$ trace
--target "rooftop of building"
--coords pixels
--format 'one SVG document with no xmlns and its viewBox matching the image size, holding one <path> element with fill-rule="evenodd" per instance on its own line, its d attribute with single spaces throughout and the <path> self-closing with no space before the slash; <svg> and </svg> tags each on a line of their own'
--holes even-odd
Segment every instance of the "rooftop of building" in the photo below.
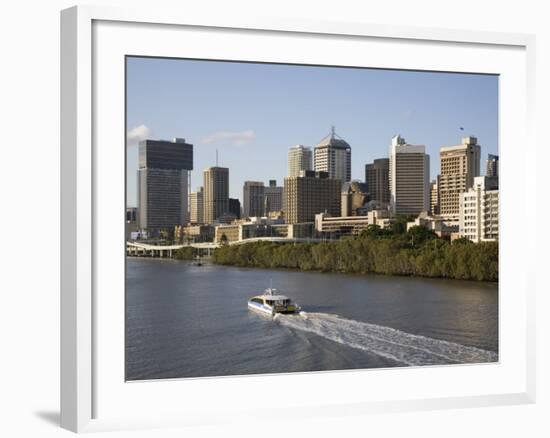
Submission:
<svg viewBox="0 0 550 438">
<path fill-rule="evenodd" d="M 337 135 L 335 131 L 335 127 L 333 126 L 330 134 L 323 138 L 316 146 L 316 148 L 320 148 L 329 147 L 337 149 L 351 149 L 351 147 L 344 139 Z"/>
</svg>

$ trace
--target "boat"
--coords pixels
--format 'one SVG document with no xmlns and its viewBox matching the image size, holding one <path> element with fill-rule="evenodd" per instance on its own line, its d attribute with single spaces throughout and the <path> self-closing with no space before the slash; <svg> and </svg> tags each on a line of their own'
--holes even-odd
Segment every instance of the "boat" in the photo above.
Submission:
<svg viewBox="0 0 550 438">
<path fill-rule="evenodd" d="M 270 287 L 264 291 L 264 294 L 252 297 L 248 302 L 248 307 L 249 309 L 275 316 L 277 314 L 295 314 L 300 313 L 301 307 L 287 296 L 281 294 L 274 288 Z"/>
<path fill-rule="evenodd" d="M 192 264 L 195 266 L 202 266 L 203 264 L 201 260 L 200 256 L 197 256 L 194 263 Z"/>
</svg>

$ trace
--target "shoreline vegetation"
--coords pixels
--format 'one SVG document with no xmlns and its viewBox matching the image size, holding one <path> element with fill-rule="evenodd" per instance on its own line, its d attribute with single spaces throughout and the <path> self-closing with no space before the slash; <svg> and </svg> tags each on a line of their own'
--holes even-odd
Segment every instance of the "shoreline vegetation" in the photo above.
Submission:
<svg viewBox="0 0 550 438">
<path fill-rule="evenodd" d="M 412 276 L 498 282 L 498 242 L 488 242 L 474 243 L 466 239 L 457 239 L 451 243 L 422 226 L 415 226 L 406 231 L 399 224 L 391 229 L 382 229 L 375 225 L 371 225 L 358 236 L 319 243 L 292 243 L 282 244 L 267 242 L 246 243 L 238 245 L 224 245 L 214 251 L 212 258 L 213 263 L 243 267 L 296 269 L 306 271 Z M 183 247 L 181 254 L 177 253 L 176 259 L 192 259 L 192 252 Z"/>
</svg>

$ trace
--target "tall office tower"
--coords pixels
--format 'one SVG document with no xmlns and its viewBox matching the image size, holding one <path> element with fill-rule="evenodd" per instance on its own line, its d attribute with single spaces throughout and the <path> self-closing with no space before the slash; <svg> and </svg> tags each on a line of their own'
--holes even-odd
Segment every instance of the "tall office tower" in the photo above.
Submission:
<svg viewBox="0 0 550 438">
<path fill-rule="evenodd" d="M 235 198 L 229 198 L 229 213 L 235 216 L 235 218 L 240 219 L 241 217 L 241 205 L 239 199 Z"/>
<path fill-rule="evenodd" d="M 269 180 L 269 186 L 264 188 L 264 215 L 268 216 L 268 213 L 272 212 L 281 211 L 283 202 L 283 187 L 277 185 L 276 180 Z"/>
<path fill-rule="evenodd" d="M 360 209 L 370 200 L 366 184 L 358 181 L 346 182 L 342 187 L 341 196 L 341 215 L 342 217 L 359 215 L 358 210 Z"/>
<path fill-rule="evenodd" d="M 486 176 L 491 177 L 498 177 L 499 175 L 499 157 L 498 155 L 488 154 L 488 157 L 486 165 Z"/>
<path fill-rule="evenodd" d="M 498 240 L 499 234 L 499 223 L 498 219 L 499 201 L 498 177 L 476 177 L 472 186 L 469 190 L 460 194 L 459 235 L 477 243 L 483 241 L 494 241 Z"/>
<path fill-rule="evenodd" d="M 203 206 L 204 210 L 203 217 L 204 223 L 210 224 L 229 211 L 229 169 L 222 167 L 211 167 L 203 170 L 204 185 Z"/>
<path fill-rule="evenodd" d="M 439 174 L 436 179 L 430 182 L 430 208 L 429 212 L 432 216 L 440 214 L 439 193 Z"/>
<path fill-rule="evenodd" d="M 481 148 L 477 143 L 477 138 L 473 137 L 464 137 L 461 144 L 456 146 L 441 147 L 440 152 L 441 168 L 439 189 L 440 199 L 440 214 L 445 218 L 453 220 L 458 220 L 460 205 L 460 194 L 468 190 L 473 184 L 474 178 L 480 175 L 480 154 Z"/>
<path fill-rule="evenodd" d="M 398 135 L 392 138 L 389 154 L 389 161 L 390 169 L 389 173 L 390 191 L 390 203 L 393 214 L 413 215 L 417 215 L 424 211 L 429 211 L 429 155 L 425 154 L 425 145 L 411 145 L 406 143 L 405 139 Z"/>
<path fill-rule="evenodd" d="M 188 183 L 189 171 L 193 169 L 193 145 L 186 143 L 184 139 L 175 138 L 171 141 L 157 140 L 143 140 L 139 144 L 138 191 L 138 225 L 140 229 L 146 229 L 153 235 L 161 230 L 172 229 L 176 226 L 186 223 L 188 219 Z"/>
<path fill-rule="evenodd" d="M 263 216 L 264 210 L 264 183 L 257 181 L 245 181 L 243 188 L 243 217 L 252 217 Z"/>
<path fill-rule="evenodd" d="M 204 191 L 202 185 L 197 191 L 190 194 L 190 223 L 200 224 L 204 222 Z"/>
<path fill-rule="evenodd" d="M 288 149 L 288 176 L 298 176 L 301 170 L 313 170 L 312 159 L 312 153 L 311 149 L 302 145 L 297 145 Z"/>
<path fill-rule="evenodd" d="M 380 159 L 375 159 L 372 164 L 367 164 L 365 167 L 365 181 L 369 195 L 371 200 L 375 200 L 380 202 L 389 203 L 390 199 L 389 170 L 389 159 L 385 158 Z"/>
<path fill-rule="evenodd" d="M 286 223 L 292 224 L 306 222 L 314 222 L 316 214 L 325 212 L 333 216 L 339 216 L 341 209 L 341 180 L 330 178 L 328 172 L 305 171 L 301 171 L 299 176 L 289 177 L 284 177 L 284 203 L 285 219 Z"/>
<path fill-rule="evenodd" d="M 342 184 L 351 180 L 351 148 L 349 144 L 337 135 L 333 126 L 331 133 L 320 142 L 314 149 L 314 170 L 318 172 L 327 172 L 332 179 L 339 179 Z"/>
</svg>

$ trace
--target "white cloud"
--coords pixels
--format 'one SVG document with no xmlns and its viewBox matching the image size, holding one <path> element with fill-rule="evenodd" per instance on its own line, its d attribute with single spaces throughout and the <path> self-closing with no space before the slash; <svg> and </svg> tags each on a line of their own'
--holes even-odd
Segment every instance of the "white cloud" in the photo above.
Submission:
<svg viewBox="0 0 550 438">
<path fill-rule="evenodd" d="M 205 144 L 209 144 L 222 141 L 225 141 L 234 146 L 240 146 L 249 143 L 254 140 L 256 136 L 254 130 L 246 130 L 242 131 L 217 131 L 210 134 L 203 138 L 202 137 L 201 143 Z"/>
<path fill-rule="evenodd" d="M 142 124 L 132 129 L 127 132 L 127 140 L 129 146 L 136 145 L 141 141 L 150 138 L 151 131 L 148 127 Z"/>
</svg>

